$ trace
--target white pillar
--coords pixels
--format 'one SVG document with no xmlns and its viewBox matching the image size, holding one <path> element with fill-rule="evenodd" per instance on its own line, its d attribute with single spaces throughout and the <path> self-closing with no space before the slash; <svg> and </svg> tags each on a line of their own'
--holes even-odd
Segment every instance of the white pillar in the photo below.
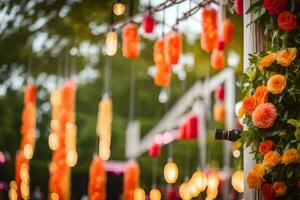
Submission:
<svg viewBox="0 0 300 200">
<path fill-rule="evenodd" d="M 249 23 L 253 21 L 254 17 L 253 13 L 247 14 L 246 13 L 250 6 L 255 0 L 248 0 L 244 2 L 244 54 L 243 59 L 244 57 L 244 73 L 247 69 L 249 64 L 248 59 L 249 55 L 247 54 L 262 51 L 264 42 L 263 37 L 263 33 L 261 27 L 254 23 Z M 244 178 L 245 183 L 244 198 L 246 200 L 256 200 L 260 199 L 259 196 L 259 192 L 256 190 L 250 189 L 247 184 L 247 176 L 252 167 L 255 163 L 253 157 L 250 153 L 251 149 L 245 147 L 244 150 L 244 172 L 245 180 Z M 245 126 L 244 129 L 246 128 Z"/>
</svg>

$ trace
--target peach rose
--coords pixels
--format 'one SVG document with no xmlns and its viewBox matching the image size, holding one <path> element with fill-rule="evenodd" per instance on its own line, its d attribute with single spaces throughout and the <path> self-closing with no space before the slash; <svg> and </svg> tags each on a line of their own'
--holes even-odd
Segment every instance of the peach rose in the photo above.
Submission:
<svg viewBox="0 0 300 200">
<path fill-rule="evenodd" d="M 281 158 L 280 154 L 276 151 L 270 151 L 264 156 L 263 165 L 265 169 L 270 169 L 275 166 L 281 162 Z"/>
<path fill-rule="evenodd" d="M 256 99 L 256 101 L 258 104 L 265 103 L 268 101 L 268 90 L 266 86 L 260 86 L 258 87 L 257 87 L 255 91 L 254 96 Z"/>
<path fill-rule="evenodd" d="M 267 83 L 267 87 L 268 91 L 269 91 L 273 94 L 278 94 L 282 93 L 282 92 L 286 87 L 286 81 L 284 76 L 279 74 L 277 74 L 272 76 L 271 76 L 268 81 Z"/>
<path fill-rule="evenodd" d="M 261 142 L 259 147 L 259 151 L 262 155 L 266 155 L 267 153 L 273 149 L 273 144 L 275 143 L 271 140 L 267 140 L 262 142 Z"/>
<path fill-rule="evenodd" d="M 264 70 L 262 69 L 269 67 L 276 59 L 276 55 L 277 57 L 276 53 L 269 53 L 271 54 L 267 55 L 260 60 L 259 65 L 259 70 Z"/>
<path fill-rule="evenodd" d="M 255 164 L 252 169 L 252 171 L 256 174 L 261 178 L 263 178 L 263 177 L 265 174 L 265 170 L 262 164 Z"/>
<path fill-rule="evenodd" d="M 284 165 L 288 165 L 288 164 L 297 162 L 298 161 L 297 156 L 297 150 L 293 148 L 291 149 L 289 149 L 284 152 L 282 158 L 282 162 Z"/>
<path fill-rule="evenodd" d="M 275 193 L 275 197 L 285 196 L 284 195 L 286 194 L 287 188 L 286 184 L 283 182 L 276 182 L 273 184 L 273 188 Z"/>
<path fill-rule="evenodd" d="M 286 48 L 288 49 L 284 49 L 278 52 L 276 58 L 277 63 L 285 67 L 288 67 L 296 57 L 297 53 L 297 49 L 295 48 Z"/>
<path fill-rule="evenodd" d="M 259 104 L 256 108 L 252 114 L 252 121 L 255 126 L 259 128 L 268 128 L 272 127 L 276 119 L 277 115 L 276 109 L 274 105 L 271 103 L 266 103 L 262 104 Z"/>
<path fill-rule="evenodd" d="M 256 98 L 253 96 L 248 96 L 244 98 L 242 103 L 242 107 L 245 113 L 250 114 L 253 112 L 256 107 L 257 101 L 256 103 Z"/>
</svg>

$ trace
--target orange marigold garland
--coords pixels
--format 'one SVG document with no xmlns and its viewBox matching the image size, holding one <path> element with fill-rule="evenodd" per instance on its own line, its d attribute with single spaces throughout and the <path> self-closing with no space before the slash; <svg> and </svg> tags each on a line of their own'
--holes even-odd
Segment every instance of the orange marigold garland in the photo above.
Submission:
<svg viewBox="0 0 300 200">
<path fill-rule="evenodd" d="M 122 53 L 125 58 L 134 59 L 138 57 L 139 55 L 139 41 L 138 28 L 135 24 L 131 23 L 125 25 L 122 31 Z"/>
<path fill-rule="evenodd" d="M 201 43 L 201 47 L 204 51 L 208 52 L 212 52 L 213 49 L 217 47 L 218 39 L 218 34 L 217 17 L 217 13 L 215 9 L 207 6 L 208 7 L 203 8 L 202 13 L 202 26 Z"/>
<path fill-rule="evenodd" d="M 30 180 L 29 173 L 29 161 L 33 156 L 35 146 L 36 138 L 36 110 L 35 106 L 36 100 L 36 95 L 37 91 L 35 86 L 31 84 L 26 86 L 24 94 L 24 108 L 22 114 L 22 120 L 21 133 L 22 137 L 20 145 L 20 149 L 16 156 L 16 168 L 15 177 L 17 193 L 19 198 L 26 199 L 30 199 L 30 189 L 29 184 Z"/>
<path fill-rule="evenodd" d="M 175 31 L 168 33 L 165 39 L 165 57 L 166 63 L 168 63 L 170 65 L 174 65 L 178 64 L 180 57 L 182 53 L 182 41 L 181 34 Z"/>
<path fill-rule="evenodd" d="M 232 22 L 228 19 L 225 19 L 222 24 L 222 34 L 221 38 L 224 42 L 225 44 L 229 44 L 232 40 L 233 38 L 234 26 Z"/>
<path fill-rule="evenodd" d="M 52 160 L 50 164 L 49 196 L 49 199 L 70 199 L 70 167 L 72 167 L 76 164 L 77 160 L 76 143 L 76 137 L 75 112 L 74 114 L 75 106 L 75 97 L 76 89 L 75 82 L 71 80 L 68 81 L 66 81 L 60 89 L 55 91 L 51 96 L 52 112 L 51 130 L 52 134 L 58 136 L 58 140 L 57 149 L 53 151 Z"/>
<path fill-rule="evenodd" d="M 89 172 L 89 176 L 88 195 L 90 200 L 105 200 L 106 198 L 106 173 L 104 167 L 104 163 L 100 158 L 99 156 L 95 156 L 90 166 Z"/>
<path fill-rule="evenodd" d="M 156 71 L 154 79 L 156 85 L 162 87 L 166 87 L 170 84 L 171 78 L 171 66 L 168 64 L 167 64 L 165 56 L 165 45 L 164 38 L 161 38 L 157 39 L 154 45 L 154 53 L 153 51 L 154 62 L 156 66 Z"/>
<path fill-rule="evenodd" d="M 123 198 L 125 200 L 133 200 L 134 198 L 134 192 L 138 185 L 139 181 L 139 176 L 140 172 L 139 165 L 136 163 L 129 163 L 124 172 L 123 185 L 124 183 L 123 194 L 124 195 Z"/>
</svg>

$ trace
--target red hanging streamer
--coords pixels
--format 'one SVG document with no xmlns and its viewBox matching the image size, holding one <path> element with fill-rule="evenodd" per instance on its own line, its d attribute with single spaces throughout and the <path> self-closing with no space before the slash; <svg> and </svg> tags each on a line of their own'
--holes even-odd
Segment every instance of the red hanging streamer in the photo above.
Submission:
<svg viewBox="0 0 300 200">
<path fill-rule="evenodd" d="M 89 174 L 88 195 L 90 200 L 105 200 L 106 198 L 106 172 L 104 166 L 104 162 L 98 157 L 100 156 L 95 156 L 90 166 L 89 173 Z"/>
<path fill-rule="evenodd" d="M 124 57 L 130 59 L 134 59 L 138 57 L 139 55 L 139 49 L 138 44 L 139 46 L 139 40 L 138 29 L 136 25 L 131 23 L 125 25 L 122 30 L 122 53 Z"/>
<path fill-rule="evenodd" d="M 123 185 L 124 183 L 123 194 L 124 195 L 123 198 L 125 200 L 134 200 L 134 192 L 138 185 L 139 181 L 139 176 L 140 172 L 139 165 L 136 163 L 131 163 L 130 165 L 129 163 L 124 172 Z"/>
<path fill-rule="evenodd" d="M 201 47 L 204 51 L 209 52 L 210 52 L 215 48 L 217 47 L 218 41 L 218 36 L 217 17 L 217 13 L 215 9 L 211 7 L 204 7 L 202 11 L 202 26 L 201 43 Z"/>
</svg>

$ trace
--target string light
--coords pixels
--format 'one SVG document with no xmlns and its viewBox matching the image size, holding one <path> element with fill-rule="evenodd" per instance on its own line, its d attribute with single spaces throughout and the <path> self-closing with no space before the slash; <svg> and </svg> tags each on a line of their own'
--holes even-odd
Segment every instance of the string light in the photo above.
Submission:
<svg viewBox="0 0 300 200">
<path fill-rule="evenodd" d="M 180 185 L 179 190 L 180 197 L 184 200 L 190 200 L 192 197 L 190 194 L 188 186 L 188 182 L 186 181 L 184 182 Z"/>
<path fill-rule="evenodd" d="M 49 136 L 48 142 L 49 146 L 49 148 L 53 151 L 58 149 L 59 147 L 58 135 L 55 133 L 51 133 Z"/>
<path fill-rule="evenodd" d="M 231 182 L 233 187 L 236 191 L 240 193 L 244 192 L 244 172 L 241 170 L 237 170 L 237 172 L 236 170 L 232 176 L 232 178 Z"/>
<path fill-rule="evenodd" d="M 150 192 L 150 200 L 161 200 L 161 193 L 159 189 L 153 188 Z"/>
<path fill-rule="evenodd" d="M 196 187 L 198 191 L 202 192 L 206 189 L 207 183 L 207 179 L 206 175 L 201 171 L 199 170 L 197 171 L 193 174 L 193 175 L 191 179 L 191 181 Z"/>
<path fill-rule="evenodd" d="M 9 200 L 16 200 L 18 199 L 17 190 L 17 183 L 15 181 L 11 181 L 10 184 L 9 196 L 8 194 L 9 198 Z"/>
<path fill-rule="evenodd" d="M 145 192 L 142 188 L 136 188 L 134 192 L 134 200 L 145 200 L 146 197 Z"/>
<path fill-rule="evenodd" d="M 170 161 L 165 165 L 164 170 L 164 177 L 167 183 L 171 184 L 176 182 L 176 181 L 178 177 L 178 169 L 177 165 L 173 162 Z"/>
<path fill-rule="evenodd" d="M 107 33 L 106 38 L 106 51 L 107 55 L 112 56 L 116 54 L 117 50 L 117 46 L 118 42 L 117 33 L 113 31 L 111 31 Z"/>
<path fill-rule="evenodd" d="M 25 145 L 24 146 L 24 155 L 26 159 L 30 160 L 32 158 L 33 154 L 33 146 L 31 144 L 27 144 Z"/>
<path fill-rule="evenodd" d="M 113 13 L 118 16 L 122 15 L 125 11 L 126 9 L 125 5 L 119 0 L 117 0 L 119 1 L 115 3 L 113 7 Z"/>
</svg>

